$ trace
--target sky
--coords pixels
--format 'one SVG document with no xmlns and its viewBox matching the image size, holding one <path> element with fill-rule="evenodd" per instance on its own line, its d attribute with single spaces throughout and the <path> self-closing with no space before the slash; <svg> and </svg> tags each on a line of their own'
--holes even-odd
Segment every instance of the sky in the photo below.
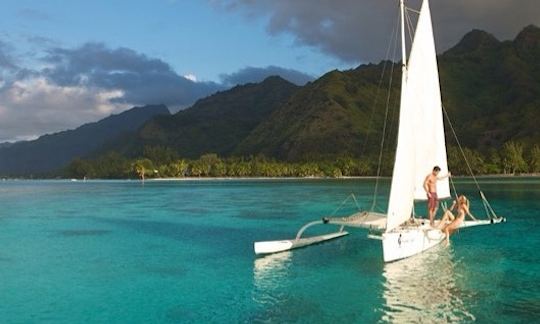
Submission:
<svg viewBox="0 0 540 324">
<path fill-rule="evenodd" d="M 347 69 L 365 63 L 382 60 L 398 14 L 396 0 L 97 0 L 90 1 L 72 0 L 3 0 L 0 15 L 0 142 L 31 139 L 43 134 L 64 130 L 97 120 L 137 105 L 165 103 L 173 112 L 188 107 L 198 99 L 238 84 L 260 81 L 268 76 L 277 74 L 294 83 L 301 85 L 333 69 Z M 453 45 L 467 32 L 474 28 L 486 30 L 500 39 L 511 39 L 527 24 L 540 24 L 540 7 L 537 0 L 431 0 L 438 51 L 443 51 Z M 419 0 L 409 0 L 408 6 L 419 8 Z"/>
</svg>

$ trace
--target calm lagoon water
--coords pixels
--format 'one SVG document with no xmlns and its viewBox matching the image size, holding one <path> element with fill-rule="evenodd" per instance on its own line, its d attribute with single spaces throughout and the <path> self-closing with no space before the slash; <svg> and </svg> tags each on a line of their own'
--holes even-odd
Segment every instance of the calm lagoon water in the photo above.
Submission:
<svg viewBox="0 0 540 324">
<path fill-rule="evenodd" d="M 368 239 L 361 229 L 344 238 L 312 247 L 260 258 L 254 257 L 252 241 L 292 238 L 300 226 L 307 222 L 332 213 L 349 194 L 354 193 L 363 208 L 371 205 L 374 180 L 284 180 L 147 182 L 144 186 L 134 181 L 91 181 L 87 182 L 49 181 L 0 181 L 0 323 L 50 322 L 55 323 L 212 323 L 290 322 L 321 323 L 407 322 L 534 322 L 540 314 L 540 178 L 481 179 L 482 188 L 499 214 L 507 217 L 508 223 L 463 230 L 454 236 L 449 247 L 440 246 L 415 258 L 384 265 L 380 242 Z M 473 197 L 476 189 L 470 179 L 457 180 L 458 190 Z M 385 208 L 388 185 L 386 180 L 380 193 L 380 208 Z M 481 203 L 473 198 L 473 213 L 483 217 Z M 354 204 L 347 204 L 339 214 L 354 211 Z"/>
</svg>

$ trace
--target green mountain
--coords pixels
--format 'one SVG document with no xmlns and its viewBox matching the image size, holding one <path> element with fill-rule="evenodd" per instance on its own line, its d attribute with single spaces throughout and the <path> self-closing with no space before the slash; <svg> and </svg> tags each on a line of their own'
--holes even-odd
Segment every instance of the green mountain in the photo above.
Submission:
<svg viewBox="0 0 540 324">
<path fill-rule="evenodd" d="M 136 136 L 110 146 L 107 150 L 115 150 L 132 157 L 142 155 L 144 147 L 160 146 L 169 148 L 175 151 L 179 156 L 189 158 L 197 158 L 202 155 L 209 152 L 225 155 L 231 154 L 240 141 L 250 134 L 255 127 L 268 118 L 271 113 L 283 105 L 286 101 L 299 87 L 279 77 L 270 77 L 258 84 L 249 84 L 238 86 L 226 91 L 220 92 L 198 101 L 191 108 L 181 111 L 171 116 L 159 116 L 146 123 L 138 132 Z"/>
<path fill-rule="evenodd" d="M 493 147 L 497 148 L 509 140 L 516 140 L 531 144 L 540 142 L 540 128 L 538 128 L 540 103 L 540 64 L 538 60 L 540 56 L 540 27 L 528 26 L 512 41 L 499 42 L 493 36 L 481 31 L 474 31 L 466 35 L 459 44 L 442 55 L 439 60 L 443 101 L 453 119 L 461 139 L 466 146 L 483 150 Z"/>
<path fill-rule="evenodd" d="M 376 112 L 383 110 L 386 98 L 385 90 L 378 90 L 378 83 L 383 62 L 379 65 L 364 65 L 355 70 L 342 72 L 334 71 L 328 73 L 319 79 L 305 86 L 297 92 L 283 105 L 265 120 L 238 145 L 234 151 L 235 155 L 247 155 L 260 153 L 283 160 L 294 161 L 300 160 L 323 159 L 344 155 L 359 156 L 366 152 L 372 152 L 374 147 L 373 143 L 365 140 L 369 133 L 374 135 L 375 130 L 382 129 L 382 115 Z M 396 97 L 395 89 L 392 89 L 391 99 Z M 376 103 L 376 111 L 373 115 L 373 107 Z M 381 96 L 377 103 L 377 96 Z"/>
<path fill-rule="evenodd" d="M 439 64 L 443 101 L 460 139 L 465 146 L 483 151 L 500 146 L 510 140 L 518 140 L 527 144 L 540 143 L 540 129 L 537 124 L 540 120 L 540 28 L 529 25 L 512 41 L 500 42 L 490 34 L 476 30 L 467 34 L 456 46 L 439 56 Z M 386 64 L 387 75 L 380 90 L 377 90 L 381 72 L 386 63 L 376 65 L 363 65 L 356 69 L 342 72 L 334 71 L 307 85 L 297 92 L 236 147 L 235 153 L 241 155 L 261 153 L 284 160 L 303 160 L 345 155 L 360 157 L 363 153 L 374 153 L 379 145 L 386 103 L 389 99 L 388 127 L 386 147 L 395 148 L 395 136 L 397 129 L 397 111 L 400 82 L 400 68 L 396 65 L 393 70 L 393 86 L 388 97 L 386 87 L 392 65 Z M 446 134 L 450 145 L 455 145 L 452 135 Z M 373 119 L 370 112 L 374 108 L 375 112 Z"/>
<path fill-rule="evenodd" d="M 112 115 L 97 122 L 86 124 L 75 129 L 42 136 L 35 140 L 14 143 L 0 147 L 0 175 L 25 175 L 50 173 L 63 167 L 76 157 L 86 157 L 103 146 L 106 142 L 122 136 L 126 136 L 133 133 L 152 117 L 170 114 L 168 108 L 162 105 L 153 106 L 136 107 L 116 115 Z"/>
</svg>

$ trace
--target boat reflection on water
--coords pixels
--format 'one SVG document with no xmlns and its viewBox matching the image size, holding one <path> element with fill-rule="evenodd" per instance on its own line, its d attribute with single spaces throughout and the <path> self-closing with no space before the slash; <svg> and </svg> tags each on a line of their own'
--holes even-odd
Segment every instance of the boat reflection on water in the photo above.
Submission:
<svg viewBox="0 0 540 324">
<path fill-rule="evenodd" d="M 382 309 L 382 322 L 417 322 L 428 323 L 474 321 L 475 317 L 467 311 L 467 306 L 461 298 L 465 297 L 455 283 L 463 275 L 456 271 L 456 266 L 453 260 L 452 248 L 440 245 L 428 251 L 402 261 L 385 264 L 383 274 L 385 280 L 383 294 L 385 304 Z"/>
<path fill-rule="evenodd" d="M 269 255 L 256 259 L 254 262 L 253 274 L 254 278 L 254 284 L 256 291 L 254 298 L 260 305 L 270 305 L 276 303 L 276 299 L 279 295 L 278 291 L 282 288 L 289 274 L 289 268 L 291 264 L 292 252 L 288 251 Z"/>
</svg>

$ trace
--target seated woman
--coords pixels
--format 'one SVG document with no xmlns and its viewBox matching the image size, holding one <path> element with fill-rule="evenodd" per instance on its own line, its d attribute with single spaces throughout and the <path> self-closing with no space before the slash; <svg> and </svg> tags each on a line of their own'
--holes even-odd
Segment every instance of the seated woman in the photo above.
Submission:
<svg viewBox="0 0 540 324">
<path fill-rule="evenodd" d="M 440 223 L 439 227 L 446 235 L 446 240 L 449 244 L 449 237 L 463 222 L 466 215 L 468 215 L 474 219 L 474 216 L 470 213 L 469 206 L 469 201 L 464 195 L 460 195 L 456 201 L 454 201 L 452 207 L 446 211 Z M 452 212 L 455 208 L 457 211 L 457 217 Z M 446 224 L 448 220 L 451 223 Z"/>
</svg>

